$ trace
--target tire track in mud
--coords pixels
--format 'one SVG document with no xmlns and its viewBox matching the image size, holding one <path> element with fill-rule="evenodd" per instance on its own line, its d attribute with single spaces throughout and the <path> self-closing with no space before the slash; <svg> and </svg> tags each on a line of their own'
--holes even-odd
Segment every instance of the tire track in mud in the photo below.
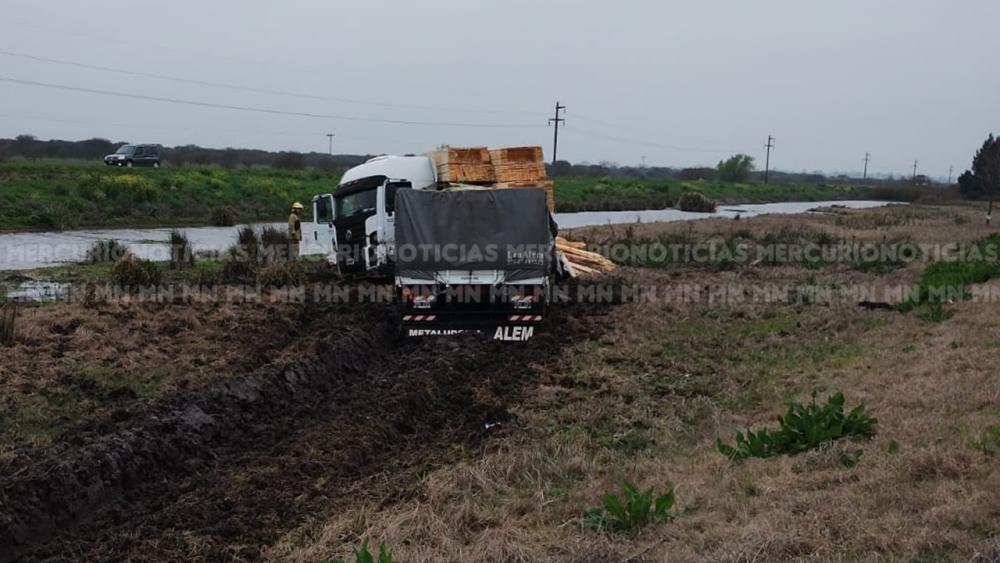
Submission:
<svg viewBox="0 0 1000 563">
<path fill-rule="evenodd" d="M 275 372 L 266 368 L 207 397 L 152 416 L 138 429 L 125 429 L 33 464 L 27 475 L 3 481 L 0 511 L 0 545 L 17 545 L 24 560 L 123 560 L 258 559 L 282 534 L 307 520 L 359 502 L 390 502 L 408 497 L 424 472 L 469 455 L 488 435 L 486 422 L 515 424 L 507 409 L 526 384 L 536 381 L 566 339 L 587 337 L 599 323 L 585 321 L 591 312 L 571 306 L 529 343 L 513 345 L 497 343 L 470 336 L 448 339 L 411 340 L 388 346 L 388 326 L 346 334 L 331 344 L 330 354 L 307 366 Z M 77 521 L 76 529 L 50 538 L 60 522 Z"/>
<path fill-rule="evenodd" d="M 350 330 L 331 344 L 331 353 L 306 364 L 289 367 L 266 366 L 245 377 L 230 380 L 204 391 L 170 400 L 108 431 L 85 430 L 39 453 L 37 459 L 0 479 L 0 547 L 0 561 L 11 559 L 30 544 L 43 540 L 57 530 L 76 521 L 90 517 L 97 508 L 150 480 L 192 470 L 192 461 L 209 456 L 218 448 L 245 446 L 254 442 L 253 428 L 287 412 L 296 410 L 305 396 L 327 393 L 345 381 L 363 374 L 390 332 L 386 323 L 362 329 Z"/>
</svg>

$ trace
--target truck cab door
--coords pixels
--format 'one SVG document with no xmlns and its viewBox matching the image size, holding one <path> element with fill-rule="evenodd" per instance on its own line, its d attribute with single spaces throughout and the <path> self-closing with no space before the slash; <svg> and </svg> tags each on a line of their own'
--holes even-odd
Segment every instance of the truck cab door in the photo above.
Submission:
<svg viewBox="0 0 1000 563">
<path fill-rule="evenodd" d="M 313 240 L 309 243 L 315 246 L 314 252 L 321 252 L 326 254 L 331 262 L 336 262 L 336 234 L 333 221 L 335 208 L 332 194 L 322 194 L 313 197 Z"/>
<path fill-rule="evenodd" d="M 392 261 L 395 251 L 395 197 L 398 190 L 413 187 L 410 181 L 399 179 L 387 179 L 379 191 L 378 201 L 380 222 L 378 226 L 379 234 L 379 240 L 385 243 L 381 246 L 381 253 L 377 258 L 381 264 L 388 264 Z"/>
</svg>

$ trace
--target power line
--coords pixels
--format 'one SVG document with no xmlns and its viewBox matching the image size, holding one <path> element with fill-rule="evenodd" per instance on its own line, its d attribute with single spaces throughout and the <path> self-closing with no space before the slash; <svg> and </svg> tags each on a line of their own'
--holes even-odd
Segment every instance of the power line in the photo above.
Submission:
<svg viewBox="0 0 1000 563">
<path fill-rule="evenodd" d="M 575 119 L 587 121 L 606 127 L 610 127 L 616 130 L 627 130 L 644 135 L 658 135 L 659 132 L 643 128 L 639 128 L 629 125 L 624 126 L 620 123 L 612 123 L 608 121 L 581 114 L 575 110 L 574 115 Z M 716 139 L 712 139 L 692 137 L 684 137 L 683 139 L 675 138 L 675 140 L 684 141 L 692 141 L 698 143 L 708 143 L 712 144 L 729 142 Z"/>
<path fill-rule="evenodd" d="M 0 114 L 0 117 L 15 119 L 21 119 L 28 118 L 34 120 L 61 123 L 108 127 L 109 126 L 143 130 L 174 131 L 179 129 L 173 125 L 168 129 L 160 125 L 152 125 L 146 124 L 83 120 L 59 118 L 41 115 L 20 113 L 18 114 Z M 323 133 L 302 131 L 287 131 L 256 129 L 207 127 L 200 125 L 196 127 L 180 127 L 179 130 L 204 132 L 209 131 L 224 133 L 232 133 L 256 135 L 307 137 L 313 137 Z M 349 139 L 379 142 L 398 142 L 400 138 L 392 138 L 351 134 L 343 134 L 339 136 Z"/>
<path fill-rule="evenodd" d="M 576 133 L 581 133 L 588 136 L 624 143 L 646 146 L 681 152 L 685 152 L 715 154 L 720 154 L 742 152 L 742 149 L 720 148 L 703 148 L 685 147 L 668 145 L 651 141 L 604 134 L 592 130 L 579 128 L 575 126 L 573 130 Z"/>
<path fill-rule="evenodd" d="M 374 118 L 328 114 L 286 111 L 267 108 L 234 105 L 128 93 L 19 79 L 4 76 L 0 76 L 0 81 L 32 86 L 118 97 L 202 107 L 278 115 L 362 122 L 369 122 L 402 125 L 483 128 L 518 129 L 539 128 L 539 125 L 531 125 L 449 122 L 420 121 Z"/>
<path fill-rule="evenodd" d="M 555 107 L 555 117 L 548 120 L 549 125 L 555 124 L 554 133 L 552 162 L 554 167 L 557 157 L 558 135 L 560 123 L 564 123 L 565 119 L 560 117 L 560 110 L 565 111 L 566 107 L 561 105 L 557 100 Z"/>
<path fill-rule="evenodd" d="M 454 112 L 492 114 L 496 115 L 513 114 L 538 116 L 537 112 L 505 110 L 454 108 L 439 106 L 377 102 L 347 98 L 263 88 L 249 87 L 219 82 L 188 78 L 84 63 L 35 55 L 19 52 L 0 50 L 0 55 L 48 63 L 139 77 L 143 77 L 188 84 L 213 87 L 246 92 L 294 97 L 306 99 L 388 108 Z"/>
</svg>

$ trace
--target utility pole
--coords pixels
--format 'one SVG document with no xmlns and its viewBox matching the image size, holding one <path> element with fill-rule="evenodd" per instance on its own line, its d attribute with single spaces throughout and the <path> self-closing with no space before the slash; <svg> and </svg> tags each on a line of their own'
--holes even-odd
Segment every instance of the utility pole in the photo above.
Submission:
<svg viewBox="0 0 1000 563">
<path fill-rule="evenodd" d="M 641 156 L 642 164 L 642 168 L 645 168 L 646 166 L 646 158 L 648 158 L 644 155 Z"/>
<path fill-rule="evenodd" d="M 952 182 L 953 172 L 953 165 L 949 167 L 948 180 L 947 184 L 950 186 Z"/>
<path fill-rule="evenodd" d="M 770 156 L 772 148 L 774 148 L 774 143 L 775 139 L 769 135 L 767 143 L 765 146 L 767 152 L 765 170 L 764 183 L 767 184 L 769 179 L 769 168 Z"/>
<path fill-rule="evenodd" d="M 913 179 L 914 183 L 916 181 L 918 165 L 918 161 L 916 160 L 914 161 L 913 170 Z"/>
<path fill-rule="evenodd" d="M 867 181 L 868 164 L 869 166 L 871 156 L 870 153 L 866 152 L 864 162 L 864 169 L 863 180 Z"/>
<path fill-rule="evenodd" d="M 325 135 L 328 137 L 329 141 L 329 155 L 332 156 L 332 147 L 333 139 L 335 135 L 333 133 L 329 133 Z"/>
<path fill-rule="evenodd" d="M 565 112 L 566 107 L 561 105 L 557 100 L 555 107 L 555 117 L 548 120 L 549 125 L 554 124 L 554 135 L 552 161 L 555 166 L 557 155 L 558 138 L 559 124 L 565 122 L 565 118 L 560 118 L 560 111 Z"/>
</svg>

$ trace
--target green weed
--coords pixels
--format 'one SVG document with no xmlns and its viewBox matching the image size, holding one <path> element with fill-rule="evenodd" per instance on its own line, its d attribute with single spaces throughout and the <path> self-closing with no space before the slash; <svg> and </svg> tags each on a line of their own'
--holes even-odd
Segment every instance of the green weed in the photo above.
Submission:
<svg viewBox="0 0 1000 563">
<path fill-rule="evenodd" d="M 373 555 L 370 551 L 368 546 L 369 540 L 365 538 L 360 547 L 354 549 L 355 563 L 396 563 L 391 554 L 386 548 L 384 544 L 379 544 L 379 554 L 376 562 Z M 332 560 L 332 563 L 347 563 L 346 559 L 338 557 Z"/>
<path fill-rule="evenodd" d="M 745 435 L 741 432 L 737 432 L 735 445 L 728 445 L 717 439 L 717 449 L 724 455 L 734 461 L 740 461 L 751 457 L 766 458 L 787 454 L 792 455 L 815 449 L 833 441 L 845 438 L 868 438 L 875 435 L 877 420 L 866 413 L 864 404 L 859 405 L 845 415 L 844 410 L 845 399 L 842 393 L 837 393 L 829 397 L 825 404 L 817 404 L 815 391 L 809 405 L 791 402 L 785 415 L 778 417 L 779 430 L 760 429 L 755 432 L 748 429 Z"/>
<path fill-rule="evenodd" d="M 897 307 L 902 312 L 912 311 L 928 304 L 937 304 L 939 308 L 923 313 L 929 321 L 945 320 L 949 315 L 940 309 L 940 304 L 966 299 L 970 296 L 969 285 L 983 283 L 1000 275 L 1000 234 L 992 234 L 966 250 L 960 260 L 935 262 L 927 267 L 911 296 Z"/>
<path fill-rule="evenodd" d="M 973 448 L 987 455 L 992 455 L 1000 451 L 1000 426 L 992 426 L 983 431 L 971 444 Z"/>
<path fill-rule="evenodd" d="M 652 487 L 641 492 L 627 480 L 622 482 L 623 498 L 613 493 L 607 493 L 601 497 L 602 507 L 591 508 L 586 511 L 582 522 L 585 527 L 596 530 L 618 533 L 630 533 L 635 532 L 651 523 L 660 522 L 668 522 L 678 515 L 671 511 L 675 503 L 675 489 L 671 488 L 665 493 L 654 498 L 654 491 Z"/>
</svg>

